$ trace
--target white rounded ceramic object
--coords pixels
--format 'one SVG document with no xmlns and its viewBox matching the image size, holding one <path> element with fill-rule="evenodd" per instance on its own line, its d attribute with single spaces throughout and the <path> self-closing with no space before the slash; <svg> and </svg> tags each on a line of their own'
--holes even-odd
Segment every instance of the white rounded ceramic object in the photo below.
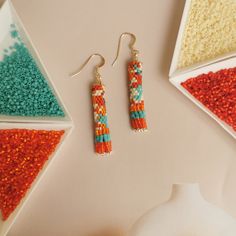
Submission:
<svg viewBox="0 0 236 236">
<path fill-rule="evenodd" d="M 144 214 L 135 224 L 132 228 L 130 234 L 132 236 L 236 236 L 236 220 L 222 210 L 212 204 L 208 203 L 201 195 L 198 184 L 174 184 L 173 187 L 171 196 L 168 201 Z"/>
</svg>

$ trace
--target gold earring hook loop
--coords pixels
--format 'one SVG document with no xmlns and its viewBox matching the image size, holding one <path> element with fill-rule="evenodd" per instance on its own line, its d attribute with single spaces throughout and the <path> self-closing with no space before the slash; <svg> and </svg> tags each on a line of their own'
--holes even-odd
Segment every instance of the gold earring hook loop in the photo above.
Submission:
<svg viewBox="0 0 236 236">
<path fill-rule="evenodd" d="M 97 80 L 99 80 L 97 81 L 101 83 L 101 75 L 99 73 L 99 67 L 100 69 L 103 65 L 104 67 L 105 62 L 105 58 L 100 54 L 99 53 L 95 53 L 90 56 L 88 58 L 81 66 L 78 70 L 70 75 L 71 78 L 76 76 L 81 73 L 81 72 L 83 69 L 93 57 L 98 56 L 100 57 L 102 61 L 101 62 L 101 63 L 95 66 L 95 74 Z"/>
<path fill-rule="evenodd" d="M 136 41 L 136 37 L 133 33 L 125 32 L 121 34 L 119 38 L 118 46 L 116 56 L 112 64 L 112 66 L 114 66 L 119 56 L 121 46 L 121 42 L 123 37 L 129 35 L 131 38 L 131 40 L 129 44 L 130 51 L 131 49 L 132 57 L 135 59 L 137 59 L 137 54 L 139 53 L 138 50 L 137 51 L 134 47 L 134 45 Z"/>
</svg>

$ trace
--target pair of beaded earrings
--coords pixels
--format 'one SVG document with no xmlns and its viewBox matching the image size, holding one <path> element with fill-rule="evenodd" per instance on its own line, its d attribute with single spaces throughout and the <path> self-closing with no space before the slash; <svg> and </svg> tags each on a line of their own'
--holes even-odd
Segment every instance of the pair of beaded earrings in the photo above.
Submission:
<svg viewBox="0 0 236 236">
<path fill-rule="evenodd" d="M 130 109 L 130 120 L 131 128 L 136 131 L 143 131 L 147 130 L 146 115 L 145 116 L 142 82 L 142 63 L 138 59 L 139 51 L 134 48 L 134 45 L 136 41 L 135 35 L 131 33 L 126 32 L 120 35 L 116 57 L 112 65 L 113 67 L 117 60 L 119 55 L 121 43 L 122 38 L 126 35 L 131 36 L 131 41 L 129 45 L 131 52 L 132 57 L 128 64 L 128 78 Z M 95 56 L 99 56 L 102 60 L 100 64 L 95 67 L 95 80 L 91 87 L 92 102 L 94 117 L 95 139 L 95 152 L 98 154 L 108 154 L 112 152 L 112 145 L 108 123 L 106 107 L 104 95 L 105 93 L 105 86 L 102 84 L 101 77 L 99 70 L 105 63 L 105 60 L 103 56 L 97 53 L 90 56 L 84 63 L 77 72 L 71 75 L 71 77 L 78 75 L 90 60 Z"/>
</svg>

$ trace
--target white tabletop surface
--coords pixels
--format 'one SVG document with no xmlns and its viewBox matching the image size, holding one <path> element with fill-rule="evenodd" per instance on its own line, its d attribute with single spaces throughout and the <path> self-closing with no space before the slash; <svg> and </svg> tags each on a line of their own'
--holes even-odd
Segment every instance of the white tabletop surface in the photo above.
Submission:
<svg viewBox="0 0 236 236">
<path fill-rule="evenodd" d="M 62 151 L 48 171 L 10 231 L 9 236 L 87 236 L 113 226 L 125 230 L 141 215 L 150 208 L 166 200 L 170 193 L 172 183 L 181 182 L 200 182 L 202 193 L 207 200 L 221 207 L 236 218 L 235 190 L 236 166 L 236 141 L 207 115 L 198 108 L 168 82 L 168 73 L 184 3 L 184 0 L 151 0 L 145 1 L 135 0 L 85 0 L 12 0 L 53 80 L 72 116 L 75 126 L 73 133 L 63 147 Z M 106 95 L 114 153 L 108 158 L 98 158 L 93 152 L 93 133 L 89 86 L 92 80 L 92 68 L 96 63 L 96 59 L 82 72 L 78 79 L 70 80 L 68 74 L 76 69 L 94 51 L 103 54 L 107 60 L 106 66 L 101 70 L 107 90 Z M 125 63 L 129 57 L 128 40 L 124 40 L 121 54 L 115 69 L 110 66 L 115 54 L 119 35 L 124 31 L 134 32 L 137 37 L 136 47 L 140 50 L 140 57 L 144 64 L 144 74 L 143 83 L 149 132 L 145 133 L 134 133 L 129 127 L 128 102 Z"/>
</svg>

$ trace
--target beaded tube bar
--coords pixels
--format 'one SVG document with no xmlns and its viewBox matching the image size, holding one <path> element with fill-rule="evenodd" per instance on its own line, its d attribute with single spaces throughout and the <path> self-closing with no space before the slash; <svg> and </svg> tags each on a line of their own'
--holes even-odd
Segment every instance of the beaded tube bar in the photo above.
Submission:
<svg viewBox="0 0 236 236">
<path fill-rule="evenodd" d="M 128 63 L 128 78 L 129 82 L 130 100 L 130 113 L 131 127 L 136 131 L 142 131 L 147 130 L 146 115 L 144 109 L 143 89 L 142 86 L 142 63 L 137 60 L 133 60 Z"/>
<path fill-rule="evenodd" d="M 98 154 L 107 154 L 111 153 L 112 149 L 112 145 L 111 141 L 110 132 L 108 125 L 106 106 L 104 97 L 105 91 L 105 86 L 100 83 L 94 83 L 92 86 L 92 100 L 94 116 L 95 136 L 95 152 Z"/>
</svg>

